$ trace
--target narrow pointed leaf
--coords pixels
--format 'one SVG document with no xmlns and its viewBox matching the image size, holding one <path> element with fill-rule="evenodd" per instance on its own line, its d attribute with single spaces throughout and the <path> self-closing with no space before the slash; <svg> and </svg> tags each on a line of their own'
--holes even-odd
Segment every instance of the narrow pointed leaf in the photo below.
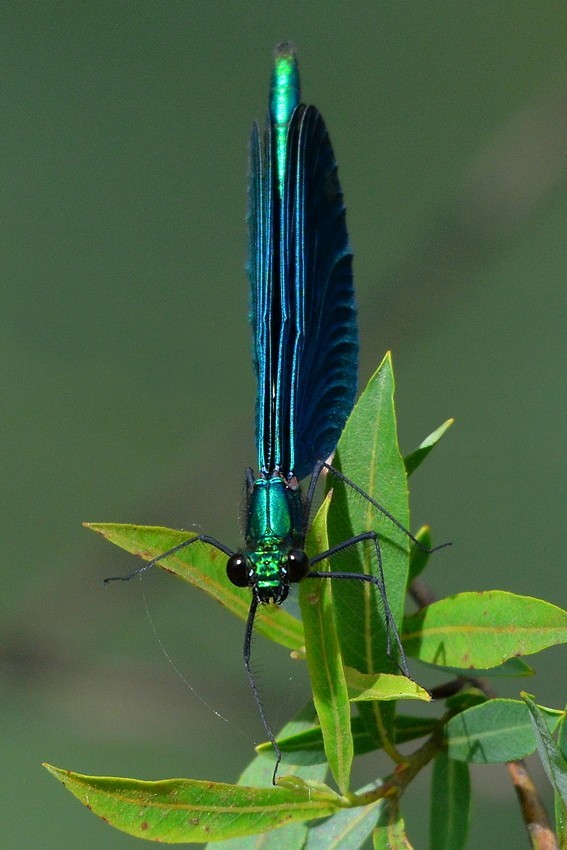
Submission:
<svg viewBox="0 0 567 850">
<path fill-rule="evenodd" d="M 426 566 L 430 557 L 431 553 L 426 551 L 412 542 L 410 550 L 408 583 L 410 583 L 422 573 Z M 432 540 L 429 526 L 424 525 L 416 532 L 415 537 L 422 545 L 428 549 L 432 548 Z"/>
<path fill-rule="evenodd" d="M 457 760 L 480 763 L 499 763 L 521 758 L 536 750 L 536 739 L 527 706 L 522 701 L 505 699 L 493 699 L 466 710 L 452 718 L 446 726 L 449 756 Z M 540 707 L 550 733 L 556 728 L 562 715 L 561 711 Z"/>
<path fill-rule="evenodd" d="M 537 744 L 538 753 L 543 766 L 549 780 L 563 804 L 564 821 L 567 816 L 567 763 L 558 746 L 552 738 L 549 729 L 546 716 L 529 695 L 523 692 L 522 696 L 528 708 Z"/>
<path fill-rule="evenodd" d="M 407 475 L 411 475 L 425 459 L 430 452 L 443 436 L 454 422 L 453 418 L 447 420 L 421 442 L 417 448 L 404 457 L 404 463 Z"/>
<path fill-rule="evenodd" d="M 350 722 L 350 705 L 340 649 L 336 631 L 332 602 L 333 584 L 330 579 L 304 579 L 299 585 L 299 598 L 305 634 L 306 656 L 315 705 L 319 719 L 329 766 L 342 794 L 348 790 L 353 756 L 353 746 Z M 310 530 L 308 544 L 309 551 L 321 551 L 328 548 L 326 526 L 331 494 L 328 494 Z"/>
<path fill-rule="evenodd" d="M 318 794 L 311 789 L 296 793 L 279 787 L 257 788 L 186 779 L 175 779 L 152 782 L 121 778 L 88 776 L 45 765 L 56 778 L 83 803 L 112 826 L 137 837 L 167 843 L 204 842 L 249 835 L 279 828 L 291 823 L 330 815 L 337 810 L 336 800 L 330 795 Z"/>
<path fill-rule="evenodd" d="M 334 464 L 363 490 L 391 513 L 407 529 L 409 521 L 408 498 L 405 470 L 398 446 L 393 396 L 394 384 L 390 355 L 388 353 L 362 393 L 345 427 L 339 442 Z M 407 537 L 394 524 L 351 488 L 336 479 L 331 481 L 334 491 L 329 517 L 329 539 L 332 546 L 365 531 L 374 530 L 379 534 L 388 602 L 396 623 L 401 626 L 409 564 L 409 545 Z M 387 637 L 384 614 L 379 592 L 368 582 L 344 581 L 334 582 L 333 594 L 337 627 L 344 663 L 364 673 L 395 672 L 396 666 L 386 653 Z M 377 575 L 376 553 L 370 540 L 332 559 L 332 569 Z M 386 728 L 393 734 L 394 709 L 391 704 L 373 702 L 359 704 L 358 709 L 377 741 Z"/>
<path fill-rule="evenodd" d="M 442 666 L 450 666 L 470 669 L 495 667 L 504 663 L 508 658 L 536 653 L 549 646 L 567 642 L 567 612 L 542 600 L 501 591 L 462 593 L 439 601 L 405 618 L 403 642 L 407 653 L 422 660 Z"/>
<path fill-rule="evenodd" d="M 431 795 L 430 836 L 430 850 L 461 850 L 465 848 L 469 822 L 471 789 L 468 764 L 448 758 L 447 750 L 443 750 L 434 758 Z"/>
<path fill-rule="evenodd" d="M 212 547 L 199 542 L 180 550 L 156 564 L 164 570 L 175 575 L 207 593 L 227 608 L 241 620 L 246 621 L 250 604 L 250 592 L 248 588 L 238 588 L 229 582 L 226 575 L 226 555 Z M 181 543 L 198 536 L 191 533 L 159 527 L 106 523 L 83 523 L 86 527 L 100 534 L 119 547 L 148 561 Z M 279 606 L 260 606 L 255 621 L 255 630 L 266 637 L 290 649 L 301 647 L 304 640 L 301 622 Z"/>
<path fill-rule="evenodd" d="M 561 850 L 567 850 L 567 815 L 564 802 L 556 792 L 554 796 L 555 808 L 555 815 L 556 829 Z M 567 761 L 567 709 L 559 724 L 557 739 L 557 745 L 565 761 Z"/>
</svg>

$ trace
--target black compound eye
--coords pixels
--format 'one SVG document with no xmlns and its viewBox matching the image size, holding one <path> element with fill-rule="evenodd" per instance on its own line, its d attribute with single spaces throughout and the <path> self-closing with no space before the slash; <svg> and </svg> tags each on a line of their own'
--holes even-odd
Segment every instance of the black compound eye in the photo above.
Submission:
<svg viewBox="0 0 567 850">
<path fill-rule="evenodd" d="M 293 550 L 288 554 L 287 565 L 289 579 L 291 583 L 299 582 L 308 573 L 310 565 L 309 559 L 305 552 L 301 550 Z"/>
<path fill-rule="evenodd" d="M 239 587 L 244 587 L 248 586 L 248 567 L 246 559 L 242 554 L 236 553 L 228 559 L 226 567 L 227 576 L 231 583 Z"/>
</svg>

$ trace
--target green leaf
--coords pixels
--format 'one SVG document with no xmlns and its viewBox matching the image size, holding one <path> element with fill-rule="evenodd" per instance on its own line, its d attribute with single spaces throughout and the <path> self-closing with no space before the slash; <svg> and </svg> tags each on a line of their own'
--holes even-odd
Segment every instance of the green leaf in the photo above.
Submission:
<svg viewBox="0 0 567 850">
<path fill-rule="evenodd" d="M 386 673 L 370 674 L 365 674 L 346 666 L 345 673 L 351 701 L 392 700 L 401 699 L 416 699 L 426 701 L 431 701 L 431 694 L 414 681 L 404 676 Z"/>
<path fill-rule="evenodd" d="M 466 710 L 450 719 L 446 727 L 449 756 L 457 760 L 480 763 L 498 763 L 522 758 L 536 749 L 536 739 L 527 706 L 521 701 L 506 699 L 492 699 Z M 540 706 L 548 728 L 552 732 L 557 726 L 562 712 Z"/>
<path fill-rule="evenodd" d="M 332 601 L 334 589 L 331 579 L 305 579 L 299 585 L 299 599 L 303 620 L 305 635 L 306 656 L 315 705 L 319 719 L 329 766 L 342 794 L 348 790 L 353 756 L 353 744 L 350 723 L 350 704 L 339 644 L 336 632 Z M 324 501 L 310 530 L 308 542 L 308 551 L 322 551 L 328 548 L 326 525 L 331 493 Z"/>
<path fill-rule="evenodd" d="M 279 850 L 283 847 L 296 848 L 303 847 L 308 835 L 308 825 L 304 822 L 295 822 L 277 830 L 258 835 L 253 838 L 247 836 L 207 844 L 208 850 Z M 254 758 L 239 777 L 237 785 L 262 787 L 271 785 L 273 769 L 273 750 L 270 744 L 271 759 L 259 755 Z M 301 735 L 313 728 L 317 716 L 313 705 L 310 701 L 284 728 L 281 734 L 291 737 Z M 303 766 L 291 769 L 287 775 L 294 775 L 310 783 L 319 783 L 323 781 L 327 772 L 326 762 L 315 766 L 307 767 Z"/>
<path fill-rule="evenodd" d="M 404 458 L 404 463 L 407 475 L 411 475 L 423 461 L 434 447 L 444 435 L 455 420 L 451 418 L 447 420 L 421 442 L 419 446 Z"/>
<path fill-rule="evenodd" d="M 390 355 L 387 355 L 363 392 L 346 425 L 339 442 L 334 464 L 364 491 L 378 501 L 407 529 L 409 521 L 407 485 L 404 466 L 398 447 L 393 399 L 394 385 Z M 394 524 L 351 488 L 329 474 L 328 479 L 334 490 L 329 516 L 329 531 L 330 545 L 336 545 L 362 532 L 374 529 L 379 535 L 388 601 L 395 621 L 400 626 L 403 611 L 409 564 L 409 545 L 407 537 Z M 338 635 L 344 663 L 364 673 L 393 672 L 397 669 L 386 653 L 386 629 L 379 593 L 369 582 L 334 581 L 333 596 Z M 374 546 L 367 542 L 333 558 L 332 569 L 357 573 L 378 574 Z M 377 702 L 359 704 L 359 712 L 378 741 L 385 729 L 393 730 L 393 705 Z"/>
<path fill-rule="evenodd" d="M 403 644 L 408 654 L 436 665 L 470 669 L 495 667 L 504 663 L 508 658 L 536 653 L 547 647 L 567 641 L 567 612 L 545 601 L 501 591 L 462 593 L 439 601 L 407 617 L 404 622 Z"/>
<path fill-rule="evenodd" d="M 558 732 L 557 739 L 557 743 L 561 753 L 562 753 L 564 759 L 567 761 L 567 708 L 566 708 L 560 722 Z"/>
<path fill-rule="evenodd" d="M 567 850 L 567 816 L 565 812 L 565 804 L 556 792 L 554 796 L 555 808 L 555 816 L 556 828 L 559 844 L 561 850 Z M 557 743 L 559 750 L 566 762 L 567 760 L 567 709 L 560 721 L 557 736 Z"/>
<path fill-rule="evenodd" d="M 250 589 L 238 588 L 230 583 L 226 576 L 226 555 L 212 547 L 199 542 L 180 550 L 164 559 L 156 565 L 206 592 L 243 621 L 247 620 L 250 604 Z M 149 561 L 179 544 L 198 535 L 191 533 L 159 527 L 108 523 L 83 523 L 86 527 L 100 534 L 119 547 Z M 302 623 L 279 605 L 258 606 L 254 630 L 287 648 L 294 650 L 302 646 L 304 642 Z"/>
<path fill-rule="evenodd" d="M 380 799 L 366 806 L 344 809 L 323 822 L 315 824 L 308 829 L 308 835 L 304 850 L 356 850 L 362 846 L 372 831 L 384 802 Z M 376 783 L 371 783 L 355 793 L 360 794 L 371 791 L 378 787 Z M 275 850 L 280 850 L 284 847 L 291 849 L 291 845 L 280 844 Z"/>
<path fill-rule="evenodd" d="M 431 553 L 418 546 L 412 542 L 410 549 L 410 554 L 408 583 L 410 583 L 422 573 L 428 562 Z M 427 549 L 432 549 L 432 540 L 429 525 L 424 525 L 415 534 L 416 539 Z"/>
<path fill-rule="evenodd" d="M 240 776 L 237 784 L 259 786 L 270 785 L 272 781 L 274 752 L 271 742 L 266 742 L 265 746 L 261 744 L 256 747 L 257 754 Z M 297 740 L 314 733 L 320 735 L 320 729 L 316 709 L 311 699 L 283 728 L 279 734 L 277 741 Z M 296 765 L 296 767 L 289 767 L 288 773 L 310 781 L 323 781 L 327 771 L 327 766 L 321 767 L 326 761 L 323 757 L 320 762 L 305 762 L 301 765 L 297 762 L 288 761 L 288 765 Z M 318 764 L 316 768 L 309 768 L 309 766 Z"/>
<path fill-rule="evenodd" d="M 300 733 L 277 739 L 280 748 L 282 752 L 282 763 L 287 764 L 308 765 L 326 762 L 321 731 L 320 727 L 316 726 Z M 399 714 L 395 719 L 396 724 L 394 742 L 398 744 L 418 739 L 432 733 L 438 727 L 438 720 L 429 718 L 423 718 Z M 359 717 L 351 717 L 351 726 L 355 756 L 380 749 L 380 744 L 368 734 L 363 720 Z M 256 747 L 258 752 L 268 754 L 273 752 L 270 742 L 263 742 Z"/>
<path fill-rule="evenodd" d="M 381 810 L 378 824 L 373 833 L 373 844 L 374 850 L 413 850 L 412 846 L 407 838 L 404 821 L 400 814 L 398 806 L 397 799 L 393 798 L 385 803 Z"/>
<path fill-rule="evenodd" d="M 308 836 L 309 828 L 305 822 L 297 822 L 276 830 L 255 835 L 238 838 L 234 838 L 218 842 L 211 842 L 206 845 L 206 850 L 281 850 L 287 848 L 294 850 L 304 847 Z"/>
<path fill-rule="evenodd" d="M 475 668 L 472 674 L 477 678 L 487 678 L 528 677 L 534 675 L 534 670 L 521 659 L 516 657 L 511 657 L 500 666 L 489 668 Z M 460 667 L 443 666 L 444 671 L 453 673 L 464 678 L 471 675 L 471 670 Z M 438 665 L 427 662 L 421 662 L 433 668 L 439 667 Z"/>
<path fill-rule="evenodd" d="M 485 693 L 475 686 L 470 686 L 457 692 L 446 698 L 445 703 L 446 707 L 452 710 L 452 713 L 456 713 L 461 712 L 476 705 L 483 704 L 490 699 Z"/>
<path fill-rule="evenodd" d="M 471 790 L 468 764 L 450 759 L 444 748 L 434 759 L 432 779 L 430 827 L 430 850 L 461 850 L 465 847 L 470 815 L 470 800 Z"/>
<path fill-rule="evenodd" d="M 559 724 L 559 730 L 557 734 L 557 745 L 562 755 L 566 762 L 567 760 L 567 708 L 563 711 L 563 716 Z"/>
<path fill-rule="evenodd" d="M 329 793 L 321 793 L 307 786 L 294 792 L 281 787 L 253 788 L 198 780 L 176 779 L 150 782 L 123 778 L 88 776 L 60 769 L 46 764 L 46 768 L 73 794 L 91 810 L 117 829 L 140 838 L 168 843 L 207 842 L 259 833 L 279 828 L 295 822 L 329 816 L 338 809 L 337 798 Z"/>
<path fill-rule="evenodd" d="M 556 801 L 556 818 L 561 834 L 565 837 L 565 825 L 567 821 L 567 762 L 558 746 L 551 737 L 546 718 L 541 709 L 528 694 L 522 692 L 522 696 L 528 708 L 537 744 L 538 753 L 547 776 L 554 790 Z M 562 722 L 566 716 L 563 712 Z"/>
</svg>

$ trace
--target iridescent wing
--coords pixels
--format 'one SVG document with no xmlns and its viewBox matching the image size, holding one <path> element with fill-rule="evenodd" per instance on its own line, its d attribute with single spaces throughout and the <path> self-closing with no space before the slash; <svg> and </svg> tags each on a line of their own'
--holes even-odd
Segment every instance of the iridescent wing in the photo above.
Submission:
<svg viewBox="0 0 567 850">
<path fill-rule="evenodd" d="M 275 130 L 270 115 L 262 140 L 256 124 L 253 128 L 250 147 L 248 272 L 250 277 L 254 362 L 257 381 L 256 434 L 259 467 L 264 474 L 276 471 L 300 479 L 311 473 L 317 460 L 326 459 L 333 451 L 353 405 L 356 392 L 358 345 L 352 275 L 352 257 L 345 221 L 345 209 L 334 156 L 324 122 L 315 107 L 296 106 L 288 124 L 285 177 L 281 199 L 276 171 Z"/>
<path fill-rule="evenodd" d="M 268 470 L 272 463 L 272 450 L 274 434 L 274 413 L 272 390 L 275 383 L 272 337 L 274 250 L 273 224 L 275 177 L 272 161 L 272 141 L 270 121 L 268 120 L 263 140 L 261 140 L 257 124 L 253 125 L 250 142 L 250 159 L 248 201 L 248 222 L 249 236 L 247 269 L 250 282 L 250 316 L 253 333 L 253 363 L 257 384 L 256 409 L 256 436 L 259 470 Z"/>
<path fill-rule="evenodd" d="M 292 294 L 293 316 L 291 338 L 288 344 L 291 365 L 290 386 L 289 437 L 290 468 L 300 480 L 311 472 L 317 460 L 325 460 L 335 448 L 355 400 L 357 381 L 358 342 L 352 271 L 352 254 L 347 235 L 345 209 L 334 155 L 323 119 L 316 108 L 299 106 L 294 112 L 289 127 L 287 180 L 285 196 L 285 241 L 288 287 Z"/>
</svg>

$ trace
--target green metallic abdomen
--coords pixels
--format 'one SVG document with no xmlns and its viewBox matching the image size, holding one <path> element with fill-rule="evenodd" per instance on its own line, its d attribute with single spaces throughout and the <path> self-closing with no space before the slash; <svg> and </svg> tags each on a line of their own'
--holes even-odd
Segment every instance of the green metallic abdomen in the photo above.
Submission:
<svg viewBox="0 0 567 850">
<path fill-rule="evenodd" d="M 300 86 L 298 66 L 294 51 L 293 45 L 285 42 L 276 47 L 274 67 L 272 75 L 270 94 L 270 112 L 274 125 L 276 141 L 276 158 L 278 177 L 279 198 L 283 198 L 285 176 L 288 125 L 294 109 L 299 104 L 300 92 Z"/>
</svg>

